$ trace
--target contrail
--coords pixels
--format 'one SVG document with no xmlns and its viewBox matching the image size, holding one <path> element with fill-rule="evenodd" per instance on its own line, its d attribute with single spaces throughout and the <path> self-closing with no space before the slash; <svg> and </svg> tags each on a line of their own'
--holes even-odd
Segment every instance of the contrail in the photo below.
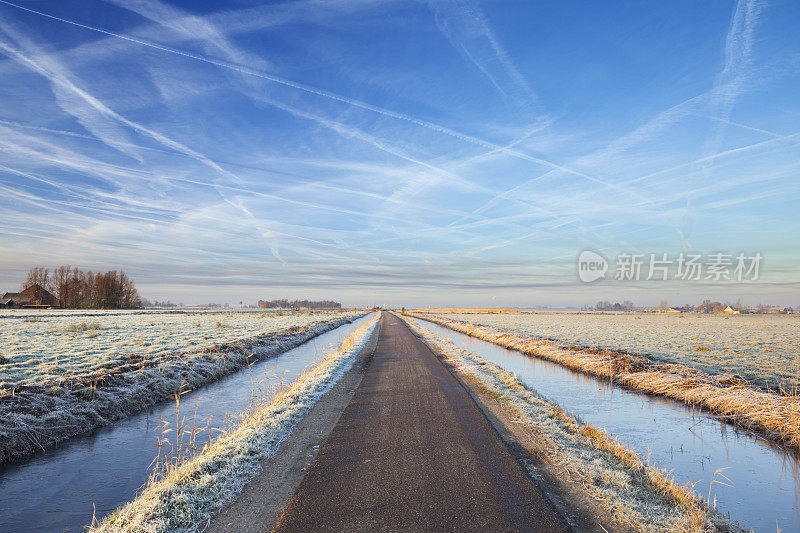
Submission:
<svg viewBox="0 0 800 533">
<path fill-rule="evenodd" d="M 692 114 L 699 117 L 724 123 L 725 124 L 752 131 L 765 134 L 776 138 L 781 136 L 781 134 L 737 122 L 731 121 L 724 118 L 715 116 L 709 114 L 693 113 Z"/>
<path fill-rule="evenodd" d="M 501 46 L 488 23 L 480 7 L 472 2 L 445 2 L 439 1 L 428 1 L 429 6 L 433 12 L 436 25 L 442 33 L 459 52 L 473 65 L 482 72 L 503 96 L 508 96 L 508 92 L 482 62 L 468 49 L 469 43 L 465 43 L 463 37 L 466 29 L 468 34 L 470 29 L 477 30 L 478 35 L 486 40 L 492 53 L 502 69 L 518 90 L 522 91 L 527 99 L 536 102 L 538 99 L 507 53 Z M 442 6 L 449 3 L 454 13 L 454 17 L 447 17 L 444 13 L 447 9 Z M 463 27 L 465 23 L 471 22 L 474 27 L 470 28 Z M 522 98 L 518 98 L 525 103 L 531 103 Z M 454 19 L 452 24 L 446 19 Z M 472 43 L 477 39 L 472 35 Z"/>
<path fill-rule="evenodd" d="M 761 8 L 760 3 L 755 0 L 739 0 L 736 4 L 728 31 L 726 35 L 724 54 L 725 61 L 723 69 L 716 77 L 715 84 L 710 93 L 710 106 L 714 115 L 719 114 L 722 118 L 710 131 L 702 151 L 708 156 L 719 153 L 722 146 L 726 123 L 730 121 L 734 104 L 744 81 L 743 73 L 752 62 L 752 52 L 755 31 Z M 705 159 L 701 178 L 705 183 L 711 179 L 715 158 L 710 157 Z M 692 197 L 690 191 L 686 196 L 686 204 L 684 216 L 684 233 L 688 233 L 687 226 L 692 205 Z M 688 237 L 683 237 L 684 249 L 690 249 Z"/>
<path fill-rule="evenodd" d="M 45 183 L 65 190 L 72 195 L 90 202 L 94 201 L 97 205 L 91 205 L 52 198 L 46 198 L 24 191 L 12 188 L 0 183 L 0 188 L 8 194 L 13 195 L 19 199 L 41 207 L 89 219 L 86 215 L 54 208 L 53 204 L 89 210 L 108 215 L 120 216 L 125 218 L 152 223 L 161 223 L 159 219 L 130 214 L 120 211 L 120 206 L 97 200 L 63 187 L 38 176 L 28 173 L 0 164 L 0 170 L 12 174 L 32 180 Z M 105 204 L 108 208 L 101 207 Z"/>
<path fill-rule="evenodd" d="M 261 100 L 275 107 L 295 116 L 316 122 L 342 135 L 365 142 L 384 152 L 388 153 L 404 160 L 431 170 L 440 175 L 446 176 L 456 180 L 460 185 L 481 190 L 477 185 L 451 172 L 421 160 L 414 158 L 387 144 L 382 140 L 340 123 L 301 110 L 270 98 L 261 96 Z"/>
<path fill-rule="evenodd" d="M 204 155 L 184 145 L 127 118 L 115 112 L 89 93 L 78 87 L 65 77 L 44 67 L 24 54 L 0 40 L 0 50 L 4 50 L 9 56 L 46 78 L 52 83 L 76 95 L 89 105 L 100 113 L 114 119 L 123 124 L 171 149 L 181 152 L 214 170 L 233 179 L 237 182 L 241 182 L 240 178 L 233 173 L 224 169 Z"/>
<path fill-rule="evenodd" d="M 32 9 L 4 0 L 0 0 L 2 4 L 54 20 L 152 48 L 260 78 L 308 93 L 326 98 L 392 118 L 405 121 L 491 150 L 498 150 L 521 159 L 575 175 L 611 188 L 616 188 L 611 184 L 577 171 L 540 158 L 532 157 L 514 150 L 507 150 L 501 145 L 459 132 L 443 126 L 347 97 L 277 76 L 265 73 L 239 65 L 206 57 L 117 33 Z"/>
<path fill-rule="evenodd" d="M 140 150 L 152 151 L 167 154 L 188 156 L 181 152 L 163 150 L 156 148 L 143 146 L 132 143 L 127 143 L 110 140 L 101 139 L 95 136 L 64 130 L 60 130 L 20 123 L 3 119 L 0 119 L 0 125 L 3 125 L 18 128 L 29 129 L 47 133 L 66 136 L 83 139 L 100 142 L 114 146 L 114 145 L 132 148 Z"/>
<path fill-rule="evenodd" d="M 151 42 L 88 25 L 18 5 L 4 0 L 0 0 L 0 4 L 2 4 L 58 21 L 93 31 L 166 52 L 174 54 L 271 81 L 282 85 L 327 98 L 393 118 L 410 122 L 454 137 L 469 142 L 493 149 L 500 146 L 493 143 L 458 132 L 445 127 L 363 102 L 277 76 L 265 73 L 239 65 L 198 55 Z"/>
<path fill-rule="evenodd" d="M 706 156 L 677 165 L 673 167 L 655 172 L 629 180 L 624 184 L 629 184 L 646 180 L 655 176 L 671 172 L 700 163 L 708 163 L 729 155 L 745 152 L 754 149 L 774 144 L 783 141 L 793 139 L 800 136 L 800 132 L 781 136 L 756 143 L 731 149 Z"/>
</svg>

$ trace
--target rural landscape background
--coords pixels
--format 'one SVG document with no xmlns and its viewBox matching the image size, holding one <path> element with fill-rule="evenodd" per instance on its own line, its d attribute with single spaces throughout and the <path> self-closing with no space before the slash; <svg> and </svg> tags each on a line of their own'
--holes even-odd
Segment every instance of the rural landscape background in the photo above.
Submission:
<svg viewBox="0 0 800 533">
<path fill-rule="evenodd" d="M 0 1 L 0 512 L 0 531 L 308 531 L 313 530 L 800 531 L 800 101 L 800 4 L 771 0 L 645 3 L 354 0 L 183 2 L 174 0 Z"/>
</svg>

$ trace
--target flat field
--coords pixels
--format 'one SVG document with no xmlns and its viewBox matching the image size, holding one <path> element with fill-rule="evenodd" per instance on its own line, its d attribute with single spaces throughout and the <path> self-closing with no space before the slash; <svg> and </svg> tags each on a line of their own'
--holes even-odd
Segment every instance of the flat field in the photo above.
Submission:
<svg viewBox="0 0 800 533">
<path fill-rule="evenodd" d="M 203 351 L 215 346 L 304 327 L 317 322 L 353 317 L 361 313 L 346 311 L 252 311 L 229 312 L 207 311 L 114 311 L 6 310 L 0 313 L 0 391 L 13 387 L 58 385 L 70 376 L 86 375 L 136 360 L 146 359 L 152 362 L 165 356 Z"/>
<path fill-rule="evenodd" d="M 122 418 L 182 391 L 197 388 L 256 361 L 290 349 L 363 313 L 358 311 L 243 311 L 235 312 L 201 311 L 78 312 L 72 311 L 23 311 L 4 312 L 0 317 L 0 463 L 25 456 L 59 441 Z"/>
<path fill-rule="evenodd" d="M 761 386 L 795 388 L 800 372 L 800 317 L 789 315 L 736 315 L 727 317 L 716 315 L 667 315 L 632 313 L 559 313 L 555 312 L 521 313 L 435 313 L 436 316 L 501 329 L 517 335 L 552 341 L 558 344 L 631 352 L 663 362 L 680 364 L 696 368 L 710 374 L 733 373 Z"/>
</svg>

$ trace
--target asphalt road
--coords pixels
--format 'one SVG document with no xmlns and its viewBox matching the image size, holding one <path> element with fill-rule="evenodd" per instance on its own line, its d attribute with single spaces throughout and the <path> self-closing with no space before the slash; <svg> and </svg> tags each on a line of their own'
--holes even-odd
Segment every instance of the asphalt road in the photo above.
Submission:
<svg viewBox="0 0 800 533">
<path fill-rule="evenodd" d="M 464 388 L 421 341 L 395 316 L 385 312 L 376 351 L 360 385 L 281 516 L 275 531 L 568 531 L 569 527 L 504 445 L 498 434 Z"/>
</svg>

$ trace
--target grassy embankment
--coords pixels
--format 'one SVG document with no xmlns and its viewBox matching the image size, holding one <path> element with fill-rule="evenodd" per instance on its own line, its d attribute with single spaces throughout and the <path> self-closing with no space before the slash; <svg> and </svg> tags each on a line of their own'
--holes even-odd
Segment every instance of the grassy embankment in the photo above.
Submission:
<svg viewBox="0 0 800 533">
<path fill-rule="evenodd" d="M 497 313 L 518 313 L 520 310 L 513 308 L 433 308 L 429 309 L 416 309 L 407 311 L 410 313 L 429 312 L 427 313 L 486 313 L 490 314 Z"/>
<path fill-rule="evenodd" d="M 598 349 L 640 355 L 657 362 L 684 365 L 712 375 L 724 374 L 735 375 L 765 390 L 791 389 L 800 384 L 800 316 L 782 315 L 740 315 L 636 313 L 574 312 L 511 313 L 437 312 L 432 314 L 449 319 L 494 328 L 525 337 L 551 341 L 558 346 L 573 349 Z"/>
<path fill-rule="evenodd" d="M 65 439 L 126 417 L 159 401 L 171 398 L 176 391 L 196 388 L 216 380 L 257 360 L 268 358 L 295 347 L 312 338 L 346 323 L 352 316 L 314 322 L 237 342 L 215 345 L 193 352 L 166 352 L 152 355 L 124 354 L 96 363 L 97 356 L 75 355 L 87 361 L 84 369 L 73 363 L 74 371 L 61 370 L 57 380 L 36 381 L 37 375 L 25 380 L 34 384 L 0 387 L 0 463 L 16 460 L 47 448 Z M 71 324 L 67 329 L 73 334 L 94 334 L 102 327 L 95 321 Z M 0 362 L 0 380 L 13 382 L 12 367 L 20 364 L 14 356 L 15 364 Z M 84 344 L 95 341 L 89 338 Z"/>
<path fill-rule="evenodd" d="M 379 313 L 343 341 L 339 348 L 287 387 L 274 389 L 269 394 L 262 394 L 254 384 L 253 400 L 239 422 L 198 450 L 190 448 L 162 464 L 136 499 L 123 506 L 100 522 L 93 524 L 90 531 L 97 532 L 107 531 L 134 532 L 196 531 L 202 529 L 216 512 L 235 498 L 249 480 L 259 472 L 263 461 L 278 451 L 281 443 L 288 437 L 292 429 L 305 414 L 336 382 L 349 369 L 353 362 L 373 341 L 380 315 Z"/>
</svg>

